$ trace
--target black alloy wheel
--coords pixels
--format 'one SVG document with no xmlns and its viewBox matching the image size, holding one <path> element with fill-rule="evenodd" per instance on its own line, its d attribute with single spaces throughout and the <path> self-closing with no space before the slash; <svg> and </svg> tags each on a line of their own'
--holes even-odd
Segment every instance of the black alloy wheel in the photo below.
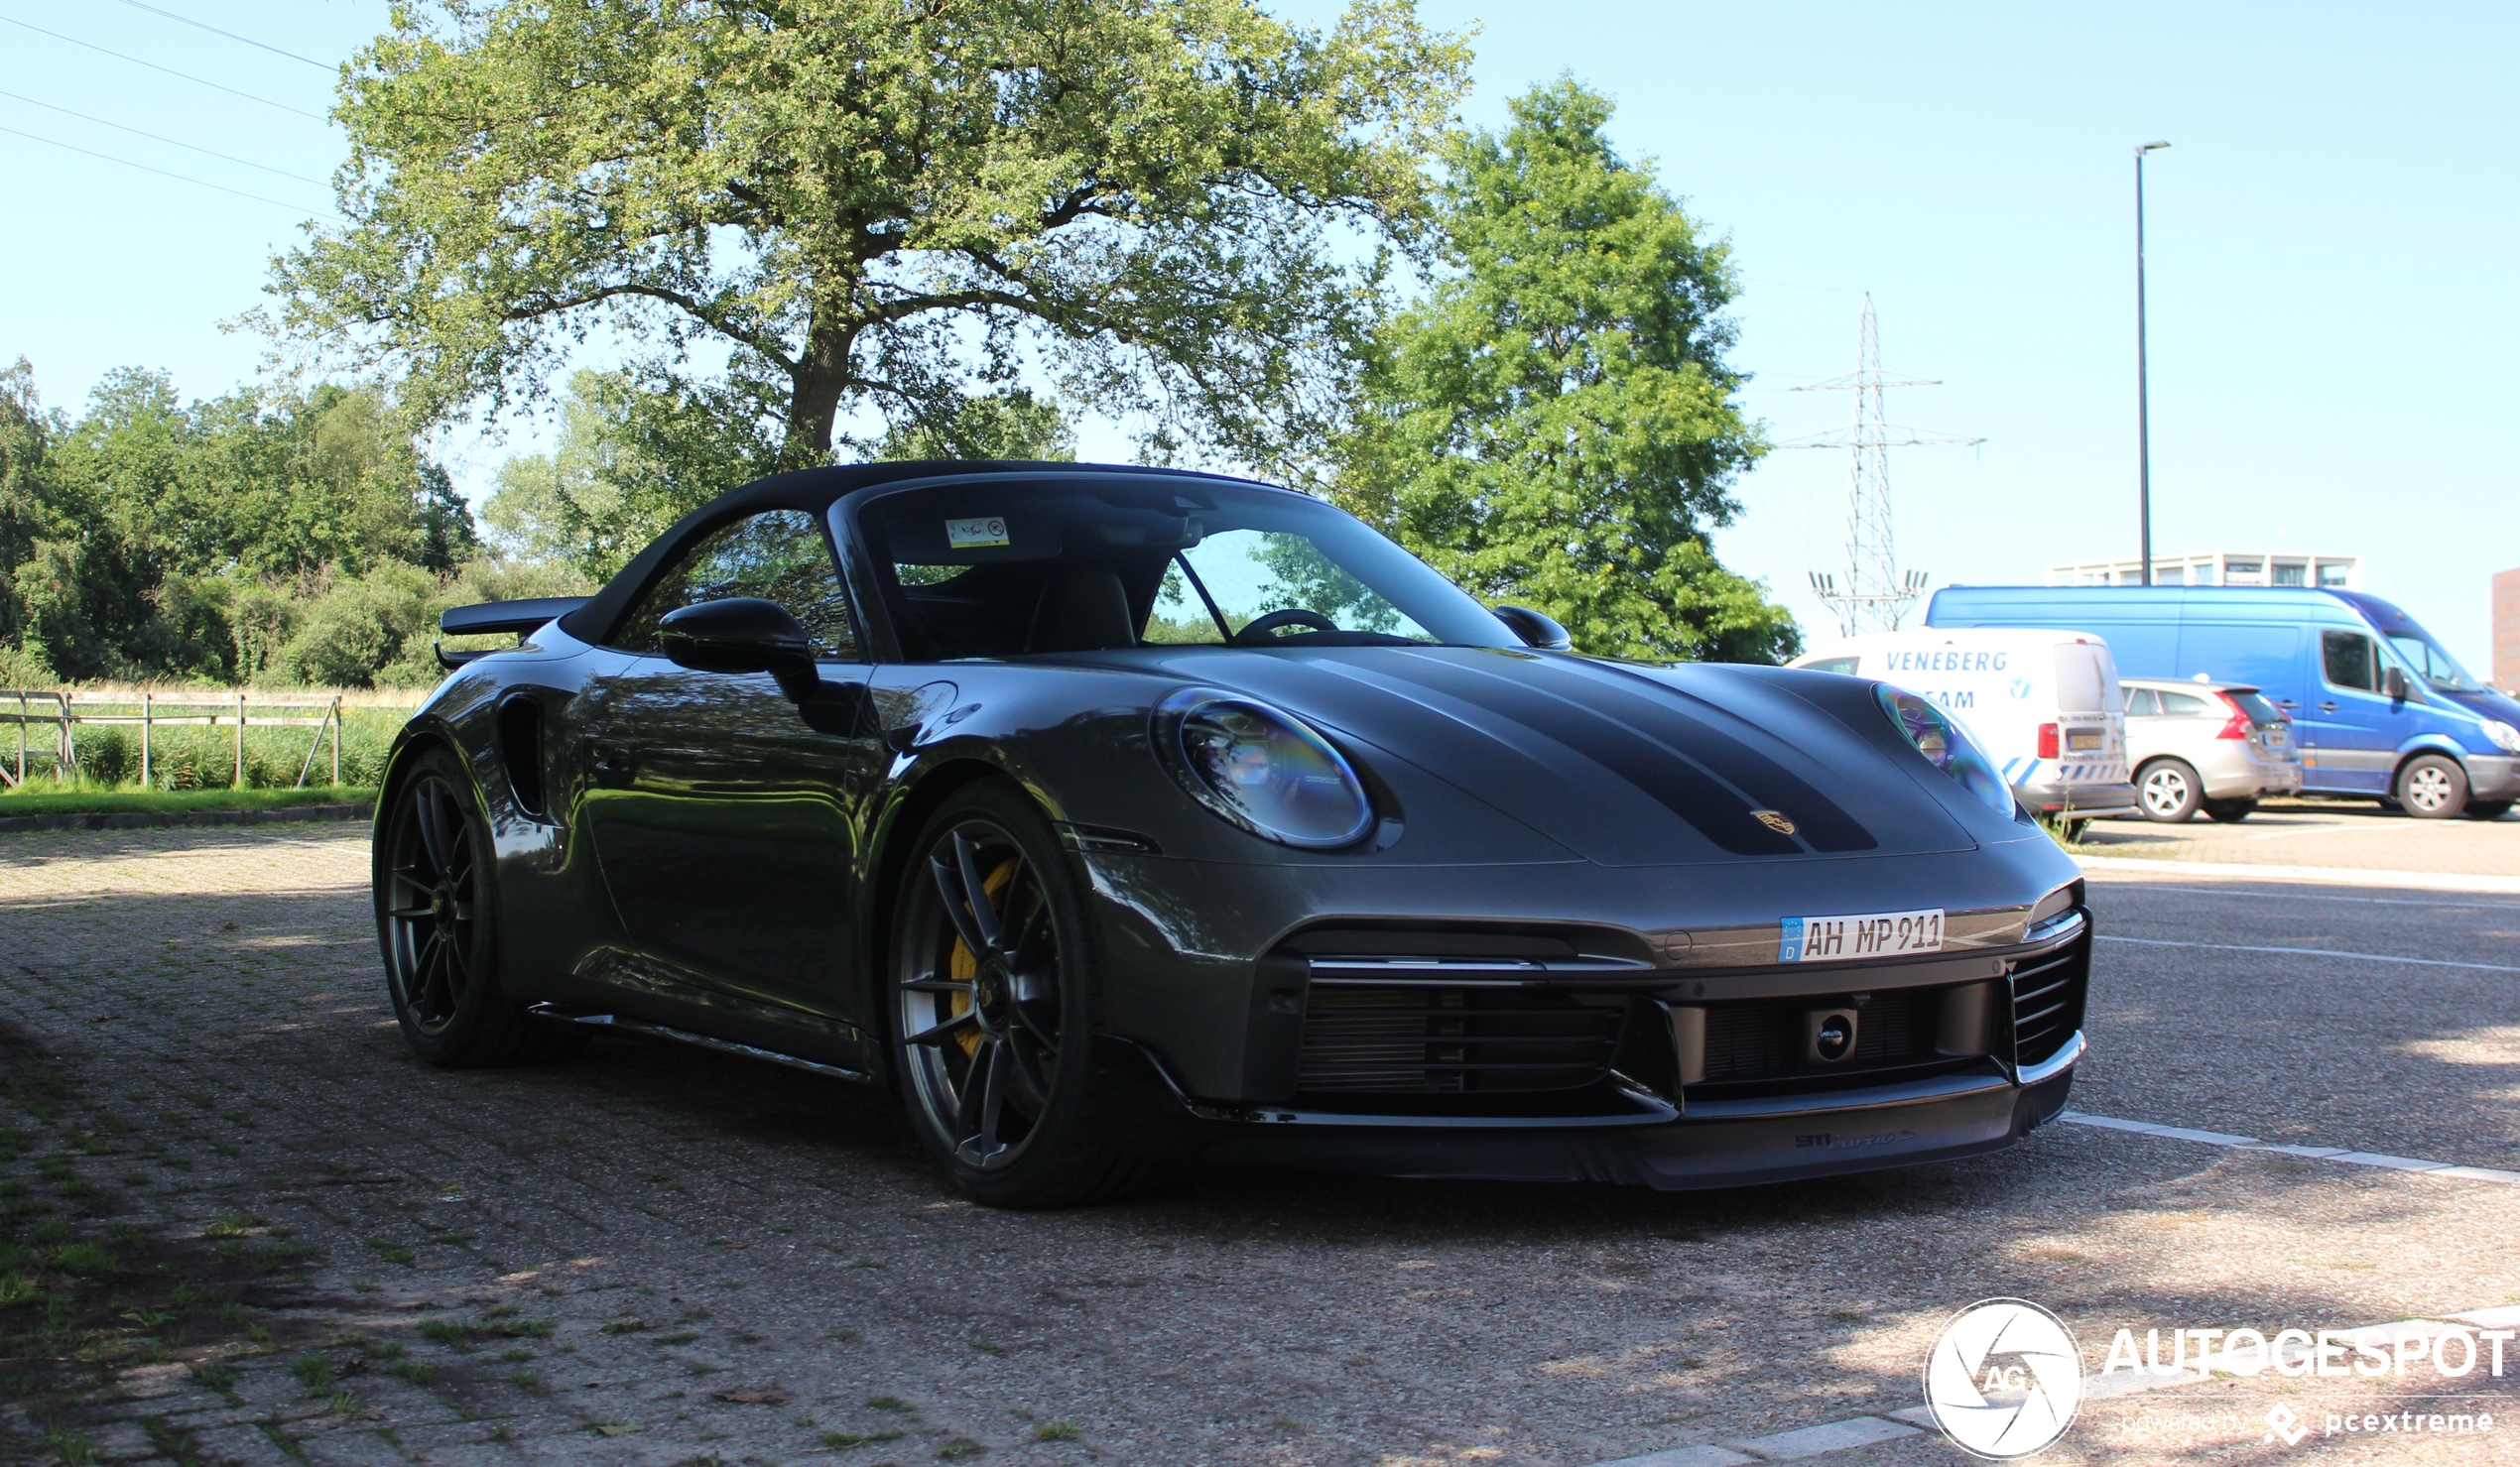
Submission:
<svg viewBox="0 0 2520 1467">
<path fill-rule="evenodd" d="M 461 764 L 441 749 L 422 752 L 389 789 L 374 863 L 374 897 L 390 998 L 405 1040 L 419 1058 L 451 1068 L 558 1058 L 582 1046 L 585 1036 L 566 1025 L 533 1020 L 504 996 L 497 971 L 496 899 L 488 831 Z"/>
<path fill-rule="evenodd" d="M 1090 955 L 1075 888 L 1054 834 L 1023 793 L 991 783 L 958 794 L 931 820 L 904 875 L 892 933 L 893 1056 L 921 1141 L 965 1195 L 992 1205 L 1023 1207 L 1071 1205 L 1132 1191 L 1152 1173 L 1148 1164 L 1090 1144 L 1083 1137 L 1091 1027 Z"/>
</svg>

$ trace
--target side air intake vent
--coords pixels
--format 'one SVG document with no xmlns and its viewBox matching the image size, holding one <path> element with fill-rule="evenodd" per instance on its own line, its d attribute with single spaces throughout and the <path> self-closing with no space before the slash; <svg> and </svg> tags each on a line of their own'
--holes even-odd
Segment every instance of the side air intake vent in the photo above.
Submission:
<svg viewBox="0 0 2520 1467">
<path fill-rule="evenodd" d="M 542 705 L 530 695 L 516 695 L 503 702 L 497 711 L 496 728 L 500 757 L 519 807 L 532 818 L 548 819 Z"/>
</svg>

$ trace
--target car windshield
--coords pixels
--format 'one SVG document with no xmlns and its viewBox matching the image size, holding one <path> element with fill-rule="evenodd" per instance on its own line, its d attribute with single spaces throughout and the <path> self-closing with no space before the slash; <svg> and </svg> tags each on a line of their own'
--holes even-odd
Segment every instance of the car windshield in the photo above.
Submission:
<svg viewBox="0 0 2520 1467">
<path fill-rule="evenodd" d="M 857 521 L 908 658 L 934 662 L 1139 646 L 1410 645 L 1521 646 L 1502 622 L 1425 564 L 1345 513 L 1295 493 L 1204 481 L 1146 477 L 1071 482 L 1008 479 L 907 490 L 865 503 Z"/>
<path fill-rule="evenodd" d="M 2446 691 L 2479 692 L 2483 687 L 2423 629 L 2412 626 L 2388 633 L 2388 640 L 2409 667 L 2436 687 Z"/>
</svg>

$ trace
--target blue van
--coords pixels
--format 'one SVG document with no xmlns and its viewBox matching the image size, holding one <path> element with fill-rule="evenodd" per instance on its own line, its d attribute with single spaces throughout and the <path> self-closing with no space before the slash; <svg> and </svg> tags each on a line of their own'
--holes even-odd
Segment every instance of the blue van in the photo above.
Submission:
<svg viewBox="0 0 2520 1467">
<path fill-rule="evenodd" d="M 2378 597 L 2351 591 L 2301 587 L 1952 586 L 1935 593 L 1928 609 L 1928 626 L 2068 628 L 2103 637 L 2123 678 L 2195 678 L 2252 684 L 2292 718 L 2302 753 L 2305 794 L 2370 796 L 2429 817 L 2498 818 L 2520 797 L 2520 703 L 2470 676 L 2413 617 Z"/>
</svg>

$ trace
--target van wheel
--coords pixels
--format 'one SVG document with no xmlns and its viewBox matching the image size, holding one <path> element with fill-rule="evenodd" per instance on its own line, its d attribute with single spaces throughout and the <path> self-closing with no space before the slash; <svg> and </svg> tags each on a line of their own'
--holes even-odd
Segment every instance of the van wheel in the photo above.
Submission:
<svg viewBox="0 0 2520 1467">
<path fill-rule="evenodd" d="M 2468 818 L 2479 820 L 2495 820 L 2501 818 L 2513 808 L 2514 800 L 2505 799 L 2492 801 L 2472 800 L 2466 805 L 2464 812 Z"/>
<path fill-rule="evenodd" d="M 2468 805 L 2468 785 L 2463 770 L 2456 761 L 2440 755 L 2424 755 L 2410 761 L 2400 773 L 2396 791 L 2397 798 L 2407 811 L 2420 817 L 2440 819 L 2459 816 Z"/>
<path fill-rule="evenodd" d="M 2191 819 L 2205 803 L 2201 781 L 2193 767 L 2178 759 L 2161 759 L 2148 764 L 2138 773 L 2136 782 L 2140 803 L 2147 818 L 2161 822 L 2183 822 Z"/>
<path fill-rule="evenodd" d="M 2207 799 L 2204 803 L 2204 809 L 2210 820 L 2225 823 L 2237 823 L 2245 820 L 2259 807 L 2256 798 Z"/>
</svg>

